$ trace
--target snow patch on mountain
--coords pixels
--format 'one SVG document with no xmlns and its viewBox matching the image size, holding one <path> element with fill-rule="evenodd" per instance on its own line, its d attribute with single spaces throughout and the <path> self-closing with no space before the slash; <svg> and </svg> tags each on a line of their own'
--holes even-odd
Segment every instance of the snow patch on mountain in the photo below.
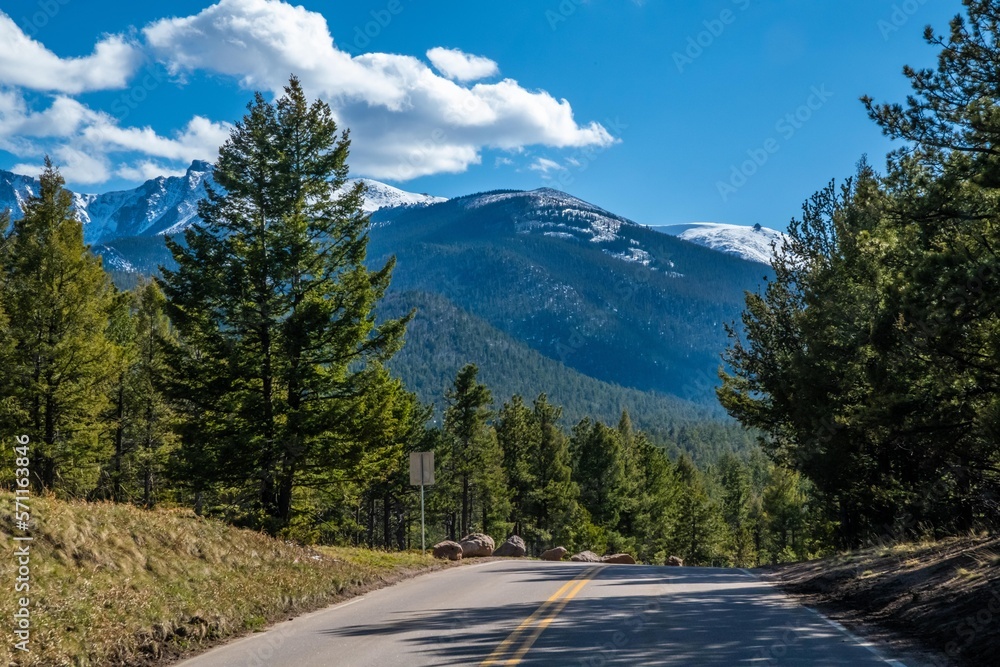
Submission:
<svg viewBox="0 0 1000 667">
<path fill-rule="evenodd" d="M 350 179 L 339 192 L 344 192 L 353 187 L 359 180 L 366 186 L 363 206 L 363 210 L 368 213 L 372 213 L 381 209 L 402 206 L 423 206 L 447 201 L 447 199 L 426 194 L 411 193 L 371 179 Z"/>
<path fill-rule="evenodd" d="M 603 252 L 624 261 L 638 263 L 648 267 L 652 262 L 652 256 L 647 251 L 632 247 L 623 252 L 615 252 L 605 248 Z"/>
<path fill-rule="evenodd" d="M 729 224 L 711 223 L 690 223 L 692 224 L 652 227 L 652 229 L 722 252 L 740 257 L 747 260 L 770 265 L 774 255 L 772 244 L 776 244 L 779 248 L 786 236 L 783 232 L 759 226 L 753 227 Z"/>
<path fill-rule="evenodd" d="M 183 176 L 161 177 L 152 179 L 133 189 L 96 194 L 71 193 L 78 217 L 83 225 L 85 242 L 92 244 L 128 236 L 172 235 L 180 233 L 198 221 L 198 204 L 205 196 L 205 183 L 212 184 L 213 166 L 208 162 L 194 161 Z M 362 209 L 369 213 L 388 207 L 426 205 L 447 201 L 443 198 L 407 192 L 371 179 L 360 179 L 367 187 Z M 14 219 L 21 216 L 24 203 L 39 191 L 40 185 L 37 179 L 0 170 L 0 210 L 10 208 Z M 352 187 L 359 179 L 352 179 L 344 187 Z"/>
</svg>

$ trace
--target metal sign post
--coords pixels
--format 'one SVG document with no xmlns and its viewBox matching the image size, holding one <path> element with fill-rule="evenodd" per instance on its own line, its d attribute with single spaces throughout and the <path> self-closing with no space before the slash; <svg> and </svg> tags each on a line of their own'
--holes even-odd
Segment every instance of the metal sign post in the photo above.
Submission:
<svg viewBox="0 0 1000 667">
<path fill-rule="evenodd" d="M 411 452 L 410 457 L 410 481 L 411 485 L 420 485 L 421 511 L 421 550 L 425 553 L 425 521 L 424 498 L 424 487 L 434 484 L 434 452 Z"/>
</svg>

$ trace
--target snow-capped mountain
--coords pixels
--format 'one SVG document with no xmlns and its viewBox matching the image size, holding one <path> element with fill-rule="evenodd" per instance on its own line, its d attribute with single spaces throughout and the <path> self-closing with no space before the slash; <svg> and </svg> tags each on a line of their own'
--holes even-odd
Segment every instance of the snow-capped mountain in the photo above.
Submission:
<svg viewBox="0 0 1000 667">
<path fill-rule="evenodd" d="M 362 179 L 350 179 L 344 188 L 351 187 L 359 180 L 364 183 L 366 187 L 365 202 L 363 207 L 366 212 L 371 213 L 381 209 L 402 206 L 425 205 L 447 201 L 446 198 L 408 192 L 374 180 L 366 178 Z"/>
<path fill-rule="evenodd" d="M 722 252 L 734 255 L 747 260 L 770 265 L 774 253 L 772 243 L 780 247 L 785 236 L 783 232 L 759 226 L 751 227 L 730 224 L 708 223 L 690 223 L 692 224 L 651 227 L 653 229 Z"/>
<path fill-rule="evenodd" d="M 453 200 L 469 211 L 499 211 L 503 211 L 516 233 L 522 235 L 538 235 L 586 244 L 622 261 L 644 265 L 656 270 L 673 268 L 673 262 L 655 262 L 653 257 L 637 236 L 637 232 L 646 228 L 632 221 L 563 192 L 548 187 L 531 191 L 495 191 Z"/>
<path fill-rule="evenodd" d="M 97 244 L 119 238 L 180 233 L 198 219 L 198 203 L 205 195 L 204 183 L 212 183 L 212 165 L 203 161 L 194 161 L 183 176 L 160 177 L 147 181 L 135 189 L 97 194 L 73 194 L 74 202 L 84 229 L 85 243 Z M 407 192 L 370 179 L 362 179 L 366 186 L 365 211 L 371 212 L 390 207 L 424 205 L 445 201 L 443 198 Z M 40 190 L 37 179 L 0 170 L 0 210 L 9 208 L 15 218 L 20 216 L 22 204 Z M 352 185 L 357 181 L 352 180 L 345 187 Z"/>
</svg>

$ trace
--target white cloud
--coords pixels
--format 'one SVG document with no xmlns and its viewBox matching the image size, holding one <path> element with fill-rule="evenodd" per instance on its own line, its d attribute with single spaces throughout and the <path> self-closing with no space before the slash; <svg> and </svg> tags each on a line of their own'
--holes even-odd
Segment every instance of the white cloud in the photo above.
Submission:
<svg viewBox="0 0 1000 667">
<path fill-rule="evenodd" d="M 575 121 L 570 103 L 542 91 L 528 91 L 511 79 L 467 87 L 434 72 L 427 64 L 411 56 L 375 53 L 353 57 L 335 46 L 323 15 L 276 0 L 223 0 L 193 16 L 158 20 L 143 31 L 152 53 L 176 75 L 201 69 L 236 77 L 244 86 L 279 92 L 291 73 L 298 75 L 309 95 L 322 97 L 331 105 L 339 122 L 352 130 L 352 168 L 357 173 L 378 178 L 404 180 L 430 174 L 460 172 L 480 162 L 483 148 L 517 149 L 531 144 L 558 147 L 606 146 L 616 142 L 601 124 L 580 125 Z"/>
<path fill-rule="evenodd" d="M 484 57 L 467 54 L 457 49 L 447 49 L 440 46 L 429 50 L 426 54 L 433 66 L 443 75 L 447 78 L 464 82 L 473 81 L 493 76 L 499 73 L 499 68 L 496 62 Z"/>
<path fill-rule="evenodd" d="M 108 152 L 122 152 L 135 151 L 147 156 L 187 162 L 198 159 L 214 161 L 218 153 L 218 149 L 229 136 L 231 126 L 225 123 L 216 123 L 197 115 L 190 121 L 185 129 L 179 132 L 172 138 L 161 136 L 150 127 L 138 128 L 130 127 L 124 128 L 105 122 L 93 125 L 85 129 L 82 134 L 82 139 L 91 145 Z"/>
<path fill-rule="evenodd" d="M 336 46 L 324 16 L 280 0 L 222 0 L 195 15 L 156 21 L 141 31 L 141 41 L 115 36 L 103 37 L 89 57 L 61 59 L 41 44 L 27 37 L 4 12 L 0 16 L 0 148 L 24 159 L 21 169 L 35 169 L 43 153 L 51 154 L 63 168 L 68 181 L 95 183 L 115 177 L 135 180 L 176 169 L 194 159 L 214 160 L 232 127 L 197 115 L 183 128 L 171 134 L 149 127 L 124 126 L 125 117 L 89 107 L 72 97 L 80 92 L 142 84 L 134 79 L 141 63 L 148 58 L 162 63 L 175 78 L 199 71 L 233 77 L 244 87 L 279 94 L 292 72 L 300 78 L 309 96 L 328 101 L 339 124 L 352 131 L 352 172 L 375 178 L 401 180 L 442 173 L 458 173 L 480 163 L 485 149 L 500 149 L 515 154 L 533 145 L 554 148 L 605 147 L 617 142 L 600 123 L 577 123 L 570 103 L 543 90 L 528 90 L 511 78 L 487 83 L 480 79 L 499 73 L 496 62 L 443 47 L 426 52 L 436 71 L 423 60 L 405 55 L 370 53 L 354 57 Z M 21 88 L 49 92 L 27 104 Z"/>
<path fill-rule="evenodd" d="M 7 14 L 0 11 L 0 71 L 0 84 L 14 85 L 35 90 L 60 92 L 73 94 L 87 91 L 111 89 L 125 87 L 128 81 L 141 64 L 143 56 L 139 47 L 116 35 L 106 37 L 97 43 L 91 55 L 77 58 L 60 58 L 40 43 L 28 37 Z"/>
<path fill-rule="evenodd" d="M 231 126 L 196 116 L 184 128 L 171 137 L 161 136 L 151 128 L 120 127 L 111 115 L 93 110 L 71 98 L 59 95 L 54 98 L 49 107 L 37 111 L 29 109 L 23 95 L 18 91 L 0 89 L 0 148 L 16 155 L 37 159 L 43 153 L 50 154 L 67 181 L 78 184 L 95 184 L 104 182 L 114 176 L 130 180 L 146 180 L 155 176 L 183 173 L 183 169 L 149 159 L 155 158 L 187 164 L 196 159 L 215 161 L 220 145 L 228 138 Z M 13 166 L 13 172 L 36 176 L 42 170 L 41 163 L 25 162 Z M 129 154 L 132 161 L 121 164 L 112 171 L 110 155 Z"/>
<path fill-rule="evenodd" d="M 111 176 L 110 170 L 107 159 L 67 145 L 56 148 L 52 157 L 61 174 L 67 182 L 82 184 L 96 184 L 106 182 Z M 13 166 L 10 170 L 16 173 L 36 177 L 43 171 L 43 164 L 21 163 Z"/>
<path fill-rule="evenodd" d="M 186 173 L 186 169 L 178 169 L 155 161 L 147 160 L 142 160 L 136 163 L 132 164 L 121 163 L 115 170 L 115 175 L 126 180 L 137 181 L 145 181 L 164 176 L 182 176 Z"/>
<path fill-rule="evenodd" d="M 553 171 L 561 171 L 565 170 L 565 167 L 554 161 L 548 158 L 538 157 L 528 168 L 532 171 L 536 171 L 542 173 L 543 175 L 548 174 Z"/>
</svg>

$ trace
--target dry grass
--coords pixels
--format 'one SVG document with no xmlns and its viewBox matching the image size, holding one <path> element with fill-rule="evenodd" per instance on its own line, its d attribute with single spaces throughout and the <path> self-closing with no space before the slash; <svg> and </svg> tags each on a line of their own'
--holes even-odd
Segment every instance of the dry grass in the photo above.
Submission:
<svg viewBox="0 0 1000 667">
<path fill-rule="evenodd" d="M 1000 539 L 977 533 L 943 540 L 878 546 L 817 561 L 768 568 L 767 573 L 790 592 L 802 595 L 807 602 L 820 605 L 846 623 L 878 632 L 887 628 L 890 640 L 931 649 L 948 665 L 975 665 L 992 664 L 1000 649 Z"/>
<path fill-rule="evenodd" d="M 34 541 L 31 546 L 31 653 L 14 652 L 9 633 L 0 644 L 0 665 L 40 666 L 149 665 L 264 626 L 276 620 L 319 607 L 419 571 L 440 567 L 440 563 L 416 553 L 395 554 L 336 548 L 309 549 L 198 517 L 188 510 L 146 511 L 131 506 L 62 502 L 46 498 L 31 499 Z M 11 619 L 16 608 L 13 585 L 16 562 L 9 556 L 0 559 L 0 579 L 8 589 L 0 597 L 0 617 Z M 12 531 L 13 495 L 0 492 L 0 530 L 7 554 L 13 551 Z"/>
</svg>

